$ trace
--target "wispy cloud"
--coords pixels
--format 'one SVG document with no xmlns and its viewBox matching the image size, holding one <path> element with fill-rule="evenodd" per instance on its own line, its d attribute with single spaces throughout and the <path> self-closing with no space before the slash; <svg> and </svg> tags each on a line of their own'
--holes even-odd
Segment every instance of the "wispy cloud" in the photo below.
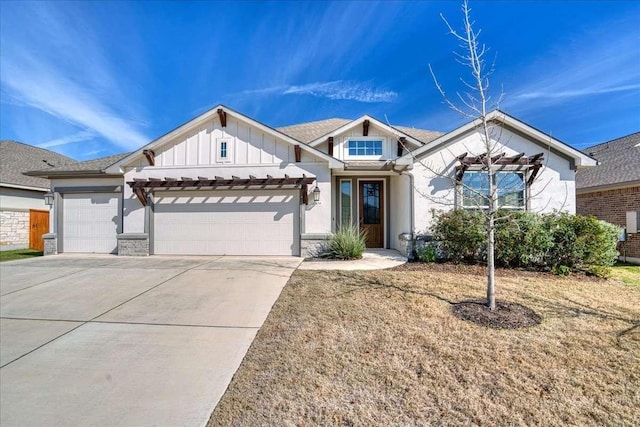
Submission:
<svg viewBox="0 0 640 427">
<path fill-rule="evenodd" d="M 50 148 L 73 143 L 86 141 L 96 136 L 95 133 L 88 131 L 81 131 L 74 134 L 59 138 L 54 139 L 37 145 L 38 147 L 43 148 Z"/>
<path fill-rule="evenodd" d="M 62 13 L 54 4 L 32 4 L 24 3 L 22 7 L 11 10 L 16 14 L 30 14 L 33 26 L 39 27 L 38 38 L 34 39 L 32 34 L 14 28 L 4 34 L 10 34 L 10 39 L 3 40 L 3 54 L 0 77 L 3 89 L 13 101 L 38 109 L 75 125 L 85 131 L 44 143 L 48 148 L 83 140 L 91 136 L 103 138 L 123 149 L 133 149 L 150 140 L 133 125 L 138 119 L 132 114 L 132 120 L 121 115 L 132 110 L 131 101 L 121 92 L 122 82 L 118 82 L 117 76 L 111 63 L 102 52 L 101 45 L 94 41 L 86 25 L 74 25 L 68 20 L 85 21 L 71 12 Z"/>
<path fill-rule="evenodd" d="M 369 103 L 392 102 L 397 98 L 398 94 L 390 90 L 375 87 L 369 82 L 360 82 L 337 80 L 328 82 L 318 82 L 301 85 L 285 85 L 253 90 L 244 91 L 243 94 L 265 95 L 271 94 L 288 95 L 308 95 L 335 100 L 348 100 Z"/>
<path fill-rule="evenodd" d="M 508 104 L 515 105 L 520 104 L 531 105 L 532 100 L 544 104 L 553 104 L 584 97 L 636 91 L 640 90 L 640 75 L 638 71 L 640 56 L 637 46 L 637 32 L 620 29 L 629 23 L 621 23 L 618 25 L 610 26 L 605 30 L 581 37 L 569 45 L 548 53 L 524 73 L 519 73 L 520 80 L 526 82 L 507 96 Z M 611 30 L 616 32 L 608 34 Z M 634 21 L 633 26 L 637 25 Z"/>
<path fill-rule="evenodd" d="M 518 96 L 525 99 L 538 98 L 569 98 L 585 96 L 596 95 L 619 92 L 630 91 L 640 89 L 640 84 L 633 84 L 629 85 L 624 85 L 615 87 L 601 88 L 592 87 L 579 90 L 571 90 L 556 92 L 528 92 L 522 93 Z"/>
</svg>

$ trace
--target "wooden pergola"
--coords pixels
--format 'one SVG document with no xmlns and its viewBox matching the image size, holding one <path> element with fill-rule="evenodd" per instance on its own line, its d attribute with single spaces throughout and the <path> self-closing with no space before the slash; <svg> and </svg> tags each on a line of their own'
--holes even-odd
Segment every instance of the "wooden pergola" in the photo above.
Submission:
<svg viewBox="0 0 640 427">
<path fill-rule="evenodd" d="M 527 185 L 531 185 L 543 165 L 544 157 L 544 153 L 540 153 L 533 156 L 525 156 L 525 152 L 512 156 L 507 156 L 504 152 L 490 158 L 490 162 L 492 166 L 506 167 L 513 166 L 530 169 L 530 173 L 527 181 Z M 471 167 L 478 166 L 487 167 L 489 163 L 489 158 L 487 154 L 476 156 L 468 156 L 468 153 L 464 153 L 457 157 L 460 164 L 456 166 L 456 181 L 461 182 L 465 172 Z"/>
<path fill-rule="evenodd" d="M 264 178 L 258 178 L 252 175 L 247 178 L 242 178 L 235 176 L 228 178 L 217 176 L 210 178 L 198 176 L 196 179 L 188 177 L 182 177 L 179 179 L 167 177 L 163 179 L 157 178 L 151 178 L 145 179 L 135 178 L 127 183 L 144 207 L 148 204 L 147 195 L 147 191 L 165 190 L 196 190 L 203 189 L 207 190 L 226 189 L 245 189 L 254 188 L 258 189 L 283 188 L 300 188 L 303 204 L 308 204 L 308 186 L 315 181 L 315 177 L 308 177 L 303 174 L 302 177 L 291 177 L 285 174 L 284 177 L 277 178 L 269 175 Z"/>
</svg>

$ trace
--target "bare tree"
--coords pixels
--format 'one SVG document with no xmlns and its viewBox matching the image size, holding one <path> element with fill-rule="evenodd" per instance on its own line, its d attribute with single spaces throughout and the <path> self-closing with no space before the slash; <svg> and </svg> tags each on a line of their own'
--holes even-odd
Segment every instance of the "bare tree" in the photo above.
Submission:
<svg viewBox="0 0 640 427">
<path fill-rule="evenodd" d="M 495 59 L 487 63 L 488 48 L 478 40 L 482 30 L 475 30 L 468 1 L 464 0 L 462 4 L 463 24 L 461 31 L 456 30 L 442 14 L 440 15 L 452 36 L 460 43 L 460 52 L 454 52 L 457 61 L 469 69 L 471 78 L 460 80 L 466 89 L 464 93 L 456 92 L 455 99 L 451 99 L 445 92 L 431 66 L 429 68 L 436 87 L 449 107 L 467 118 L 480 121 L 478 128 L 482 143 L 482 152 L 473 157 L 481 164 L 488 180 L 488 187 L 485 191 L 474 186 L 465 185 L 462 179 L 457 180 L 463 187 L 463 193 L 469 195 L 486 217 L 487 283 L 487 305 L 492 312 L 496 308 L 495 287 L 495 235 L 497 218 L 499 193 L 499 171 L 503 168 L 501 160 L 505 155 L 501 150 L 502 127 L 489 121 L 488 114 L 497 109 L 504 96 L 502 89 L 496 98 L 491 98 L 489 78 L 494 72 Z M 433 169 L 427 164 L 427 169 Z"/>
</svg>

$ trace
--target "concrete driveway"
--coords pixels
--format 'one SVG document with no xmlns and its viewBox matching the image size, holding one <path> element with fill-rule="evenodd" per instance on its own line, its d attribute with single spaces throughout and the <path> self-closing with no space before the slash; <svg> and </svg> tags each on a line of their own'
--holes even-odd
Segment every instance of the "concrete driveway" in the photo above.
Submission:
<svg viewBox="0 0 640 427">
<path fill-rule="evenodd" d="M 298 257 L 162 257 L 128 258 L 112 256 L 79 256 L 60 255 L 0 264 L 0 426 L 80 425 L 163 426 L 197 426 L 205 424 L 289 277 L 302 261 Z"/>
</svg>

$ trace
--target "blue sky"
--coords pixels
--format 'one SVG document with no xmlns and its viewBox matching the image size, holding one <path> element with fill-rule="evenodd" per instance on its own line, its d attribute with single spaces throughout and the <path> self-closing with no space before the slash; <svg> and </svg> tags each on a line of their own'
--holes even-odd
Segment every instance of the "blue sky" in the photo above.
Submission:
<svg viewBox="0 0 640 427">
<path fill-rule="evenodd" d="M 455 26 L 461 23 L 460 2 L 123 2 L 3 2 L 0 8 L 0 139 L 12 139 L 50 149 L 83 160 L 136 149 L 221 102 L 226 105 L 273 127 L 334 117 L 355 118 L 367 113 L 395 124 L 442 131 L 450 130 L 467 121 L 444 105 L 428 71 L 431 64 L 446 92 L 462 90 L 459 78 L 466 73 L 451 54 L 458 44 L 446 31 L 440 12 Z M 578 148 L 640 131 L 640 2 L 628 1 L 471 1 L 472 14 L 483 41 L 497 57 L 495 73 L 491 77 L 492 89 L 505 92 L 502 110 Z"/>
</svg>

